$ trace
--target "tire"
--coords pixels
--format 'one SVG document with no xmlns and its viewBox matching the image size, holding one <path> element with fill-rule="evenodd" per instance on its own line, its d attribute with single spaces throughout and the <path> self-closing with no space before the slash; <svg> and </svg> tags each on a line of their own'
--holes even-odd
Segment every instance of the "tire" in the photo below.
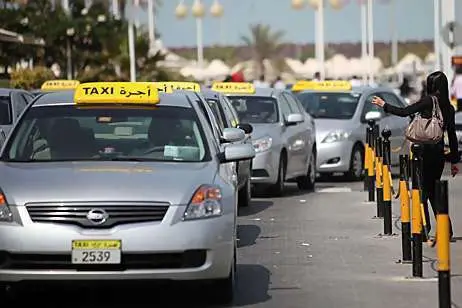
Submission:
<svg viewBox="0 0 462 308">
<path fill-rule="evenodd" d="M 213 281 L 211 285 L 213 289 L 213 304 L 226 305 L 232 303 L 234 297 L 236 282 L 236 259 L 237 257 L 235 252 L 229 275 L 226 279 L 220 279 Z"/>
<path fill-rule="evenodd" d="M 251 188 L 250 177 L 246 182 L 244 186 L 244 187 L 241 188 L 238 193 L 238 206 L 241 207 L 247 207 L 250 205 L 251 201 L 251 194 L 252 196 Z"/>
<path fill-rule="evenodd" d="M 350 180 L 354 181 L 358 181 L 362 179 L 363 175 L 363 169 L 364 163 L 363 152 L 362 148 L 358 145 L 355 145 L 353 149 L 351 154 L 349 171 L 346 174 L 347 178 Z"/>
<path fill-rule="evenodd" d="M 281 197 L 284 193 L 285 186 L 286 166 L 286 159 L 284 155 L 282 154 L 279 161 L 278 172 L 278 177 L 277 182 L 273 185 L 270 186 L 269 190 L 269 194 L 276 197 Z"/>
<path fill-rule="evenodd" d="M 307 191 L 314 191 L 316 179 L 316 153 L 314 150 L 310 157 L 308 169 L 307 174 L 303 176 L 297 178 L 297 185 L 300 190 Z"/>
</svg>

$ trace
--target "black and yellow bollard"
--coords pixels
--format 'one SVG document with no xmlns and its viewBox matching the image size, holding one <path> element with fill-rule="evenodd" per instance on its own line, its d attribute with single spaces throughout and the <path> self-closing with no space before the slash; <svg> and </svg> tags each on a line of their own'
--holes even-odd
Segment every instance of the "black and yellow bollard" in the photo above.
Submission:
<svg viewBox="0 0 462 308">
<path fill-rule="evenodd" d="M 410 201 L 408 165 L 409 165 L 409 155 L 400 155 L 399 159 L 400 165 L 400 174 L 399 191 L 401 214 L 402 243 L 402 263 L 408 263 L 412 262 L 411 230 L 410 215 Z"/>
<path fill-rule="evenodd" d="M 369 182 L 368 173 L 370 158 L 370 138 L 370 134 L 369 127 L 366 127 L 366 137 L 364 149 L 364 174 L 363 185 L 364 183 L 363 190 L 367 192 L 368 192 Z"/>
<path fill-rule="evenodd" d="M 376 148 L 375 169 L 375 175 L 376 175 L 375 179 L 376 193 L 377 209 L 377 213 L 376 218 L 383 218 L 383 174 L 382 176 L 383 170 L 383 146 L 382 139 L 380 136 L 376 139 L 375 150 Z"/>
<path fill-rule="evenodd" d="M 375 202 L 375 156 L 376 158 L 375 151 L 375 138 L 374 133 L 375 121 L 371 120 L 368 123 L 369 145 L 368 166 L 366 178 L 368 182 L 368 202 Z"/>
<path fill-rule="evenodd" d="M 421 202 L 420 182 L 419 175 L 420 173 L 422 148 L 421 145 L 413 144 L 412 147 L 412 195 L 411 197 L 412 201 L 412 249 L 413 254 L 412 273 L 413 277 L 423 277 L 423 262 L 422 249 L 423 251 L 422 242 L 422 229 Z"/>
<path fill-rule="evenodd" d="M 382 157 L 383 161 L 382 166 L 383 195 L 382 207 L 382 211 L 384 219 L 384 235 L 390 236 L 393 234 L 392 229 L 392 196 L 391 169 L 391 152 L 390 143 L 391 131 L 388 129 L 384 129 L 382 132 L 383 141 L 382 142 Z"/>
<path fill-rule="evenodd" d="M 438 266 L 437 265 L 438 274 L 439 308 L 451 308 L 451 289 L 450 282 L 451 278 L 450 273 L 450 222 L 449 218 L 448 189 L 448 181 L 437 181 L 436 184 L 435 196 L 437 203 L 438 212 L 437 217 L 437 229 L 436 233 Z"/>
</svg>

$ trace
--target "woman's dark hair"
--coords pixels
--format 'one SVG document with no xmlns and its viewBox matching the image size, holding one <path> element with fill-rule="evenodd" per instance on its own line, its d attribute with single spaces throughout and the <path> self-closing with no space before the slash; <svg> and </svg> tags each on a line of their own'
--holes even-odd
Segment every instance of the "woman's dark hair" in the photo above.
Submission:
<svg viewBox="0 0 462 308">
<path fill-rule="evenodd" d="M 440 71 L 436 71 L 428 75 L 426 82 L 426 89 L 427 95 L 432 95 L 438 97 L 438 102 L 442 112 L 445 124 L 449 122 L 449 117 L 454 116 L 454 110 L 451 104 L 449 96 L 449 85 L 447 77 L 444 73 Z"/>
<path fill-rule="evenodd" d="M 450 105 L 449 96 L 449 85 L 447 77 L 444 73 L 440 71 L 436 71 L 427 76 L 426 86 L 427 94 L 437 96 L 440 101 L 440 105 Z"/>
</svg>

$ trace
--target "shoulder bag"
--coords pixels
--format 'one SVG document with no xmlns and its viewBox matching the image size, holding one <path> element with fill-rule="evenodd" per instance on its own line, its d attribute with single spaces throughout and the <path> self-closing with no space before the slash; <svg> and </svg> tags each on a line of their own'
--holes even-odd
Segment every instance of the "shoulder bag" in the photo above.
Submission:
<svg viewBox="0 0 462 308">
<path fill-rule="evenodd" d="M 420 113 L 417 114 L 409 125 L 406 131 L 406 138 L 410 141 L 416 143 L 420 143 L 435 144 L 441 141 L 443 137 L 444 129 L 444 123 L 441 110 L 437 99 L 435 96 L 431 96 L 433 103 L 432 114 L 431 118 L 423 118 Z"/>
</svg>

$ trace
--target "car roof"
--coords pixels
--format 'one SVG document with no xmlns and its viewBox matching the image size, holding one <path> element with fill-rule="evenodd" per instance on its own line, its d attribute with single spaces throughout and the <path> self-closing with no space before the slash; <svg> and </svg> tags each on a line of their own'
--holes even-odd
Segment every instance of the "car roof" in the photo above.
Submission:
<svg viewBox="0 0 462 308">
<path fill-rule="evenodd" d="M 255 88 L 255 93 L 248 94 L 232 93 L 226 93 L 227 96 L 251 96 L 270 97 L 274 97 L 280 95 L 280 94 L 285 92 L 289 93 L 290 92 L 284 89 L 264 88 L 257 88 L 259 87 Z"/>
<path fill-rule="evenodd" d="M 188 108 L 192 108 L 190 101 L 195 100 L 199 97 L 197 93 L 190 91 L 179 90 L 172 93 L 159 93 L 160 101 L 157 105 L 160 106 L 168 106 Z M 36 100 L 34 102 L 32 107 L 47 106 L 56 106 L 69 105 L 73 104 L 74 98 L 74 90 L 67 90 L 69 91 L 50 92 L 45 94 L 41 96 Z"/>
<path fill-rule="evenodd" d="M 0 94 L 1 96 L 10 95 L 11 93 L 20 92 L 26 92 L 26 91 L 21 89 L 5 88 L 0 88 Z"/>
<path fill-rule="evenodd" d="M 394 92 L 391 88 L 385 87 L 376 87 L 363 86 L 359 87 L 354 87 L 350 90 L 332 91 L 310 90 L 306 90 L 295 93 L 295 94 L 306 93 L 349 93 L 366 94 L 380 92 L 387 92 L 394 93 Z"/>
</svg>

